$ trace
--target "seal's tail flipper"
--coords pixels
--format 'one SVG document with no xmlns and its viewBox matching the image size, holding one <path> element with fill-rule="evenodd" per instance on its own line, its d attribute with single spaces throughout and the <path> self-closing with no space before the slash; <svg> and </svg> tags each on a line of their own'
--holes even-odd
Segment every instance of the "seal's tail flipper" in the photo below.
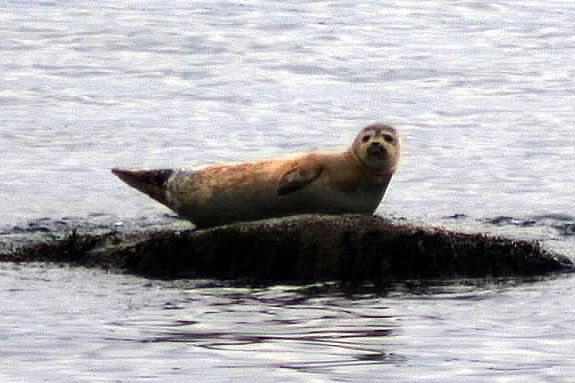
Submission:
<svg viewBox="0 0 575 383">
<path fill-rule="evenodd" d="M 161 203 L 167 206 L 168 204 L 165 196 L 166 184 L 168 180 L 173 173 L 173 170 L 169 169 L 131 169 L 113 168 L 111 171 L 123 181 L 129 185 L 135 188 Z"/>
</svg>

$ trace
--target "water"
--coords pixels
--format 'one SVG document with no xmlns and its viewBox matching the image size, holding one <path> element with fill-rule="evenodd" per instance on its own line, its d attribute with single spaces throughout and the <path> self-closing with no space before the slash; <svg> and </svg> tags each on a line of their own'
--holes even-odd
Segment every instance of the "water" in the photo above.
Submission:
<svg viewBox="0 0 575 383">
<path fill-rule="evenodd" d="M 207 281 L 161 282 L 91 270 L 0 264 L 0 298 L 11 303 L 2 310 L 2 367 L 0 374 L 4 381 L 164 381 L 169 382 L 198 381 L 316 382 L 339 381 L 379 382 L 385 380 L 404 382 L 435 382 L 449 379 L 463 382 L 522 381 L 569 382 L 575 373 L 575 324 L 572 319 L 575 311 L 571 302 L 575 288 L 574 277 L 520 283 L 516 281 L 460 282 L 438 286 L 411 285 L 383 294 L 333 292 L 319 287 L 299 288 L 280 286 L 263 289 L 226 288 Z"/>
<path fill-rule="evenodd" d="M 145 1 L 45 1 L 35 2 L 4 1 L 0 6 L 0 225 L 3 229 L 45 217 L 55 221 L 67 216 L 96 221 L 101 217 L 128 222 L 143 217 L 162 217 L 166 210 L 122 184 L 108 172 L 112 166 L 191 167 L 211 162 L 278 156 L 290 152 L 345 148 L 362 126 L 380 119 L 400 128 L 405 149 L 402 165 L 377 213 L 469 230 L 542 240 L 545 245 L 575 258 L 575 160 L 574 99 L 575 5 L 565 1 L 498 2 L 491 4 L 471 0 L 436 2 L 312 2 Z M 455 284 L 421 292 L 399 289 L 390 295 L 358 297 L 332 292 L 315 296 L 304 290 L 280 287 L 263 290 L 208 288 L 201 281 L 157 282 L 93 271 L 4 264 L 0 292 L 10 308 L 0 316 L 5 381 L 185 381 L 238 381 L 256 377 L 261 381 L 369 381 L 384 377 L 396 381 L 442 381 L 446 375 L 461 381 L 570 381 L 572 377 L 571 277 L 536 282 L 475 285 Z"/>
</svg>

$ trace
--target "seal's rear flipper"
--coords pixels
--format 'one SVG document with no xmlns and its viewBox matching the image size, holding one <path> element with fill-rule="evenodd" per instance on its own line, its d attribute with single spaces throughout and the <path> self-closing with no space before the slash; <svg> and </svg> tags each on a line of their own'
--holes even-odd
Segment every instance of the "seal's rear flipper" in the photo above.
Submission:
<svg viewBox="0 0 575 383">
<path fill-rule="evenodd" d="M 152 198 L 167 206 L 168 204 L 165 195 L 166 187 L 166 183 L 173 173 L 173 170 L 169 169 L 131 169 L 113 168 L 111 171 L 123 181 L 129 185 L 146 194 Z"/>
</svg>

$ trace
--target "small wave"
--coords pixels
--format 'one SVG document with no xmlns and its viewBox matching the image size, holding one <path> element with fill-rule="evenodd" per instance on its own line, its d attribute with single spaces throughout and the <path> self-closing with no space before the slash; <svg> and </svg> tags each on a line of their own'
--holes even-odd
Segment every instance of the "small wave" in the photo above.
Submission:
<svg viewBox="0 0 575 383">
<path fill-rule="evenodd" d="M 484 219 L 483 222 L 489 224 L 498 225 L 507 224 L 519 226 L 533 226 L 538 224 L 538 221 L 531 219 L 518 219 L 513 217 L 507 216 L 497 216 L 492 218 Z"/>
<path fill-rule="evenodd" d="M 575 236 L 575 223 L 568 223 L 560 225 L 552 226 L 559 231 L 561 235 L 568 236 Z"/>
<path fill-rule="evenodd" d="M 125 231 L 143 230 L 155 227 L 166 227 L 179 222 L 186 222 L 174 215 L 166 214 L 155 216 L 145 216 L 136 218 L 124 219 L 118 216 L 101 213 L 93 213 L 85 217 L 67 216 L 59 218 L 42 217 L 26 222 L 13 225 L 4 225 L 0 226 L 0 235 L 6 236 L 13 234 L 28 234 L 32 236 L 36 234 L 47 234 L 51 236 L 66 235 L 73 231 L 84 232 L 94 232 L 100 230 Z"/>
<path fill-rule="evenodd" d="M 458 213 L 453 215 L 444 217 L 442 218 L 447 220 L 474 221 L 483 224 L 497 226 L 533 227 L 552 228 L 562 236 L 575 236 L 575 217 L 567 214 L 552 214 L 538 215 L 530 217 L 517 217 L 502 215 L 489 218 L 474 218 L 464 214 Z"/>
<path fill-rule="evenodd" d="M 549 214 L 545 215 L 538 215 L 533 217 L 533 219 L 540 220 L 564 221 L 575 221 L 575 216 L 573 216 L 565 214 Z"/>
</svg>

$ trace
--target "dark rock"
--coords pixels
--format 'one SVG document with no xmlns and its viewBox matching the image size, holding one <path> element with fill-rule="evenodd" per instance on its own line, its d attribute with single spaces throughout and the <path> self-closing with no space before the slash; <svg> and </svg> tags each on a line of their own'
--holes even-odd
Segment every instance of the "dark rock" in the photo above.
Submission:
<svg viewBox="0 0 575 383">
<path fill-rule="evenodd" d="M 252 283 L 338 281 L 348 284 L 372 283 L 378 285 L 397 280 L 440 278 L 530 276 L 552 272 L 572 270 L 573 265 L 569 258 L 543 250 L 537 242 L 513 240 L 479 234 L 466 234 L 440 229 L 394 223 L 379 217 L 359 216 L 318 216 L 312 215 L 235 224 L 197 231 L 189 229 L 161 229 L 136 232 L 119 232 L 113 230 L 97 234 L 73 232 L 64 239 L 47 240 L 25 246 L 12 251 L 0 251 L 0 261 L 39 261 L 62 262 L 120 270 L 156 278 L 206 277 L 247 281 Z"/>
</svg>

